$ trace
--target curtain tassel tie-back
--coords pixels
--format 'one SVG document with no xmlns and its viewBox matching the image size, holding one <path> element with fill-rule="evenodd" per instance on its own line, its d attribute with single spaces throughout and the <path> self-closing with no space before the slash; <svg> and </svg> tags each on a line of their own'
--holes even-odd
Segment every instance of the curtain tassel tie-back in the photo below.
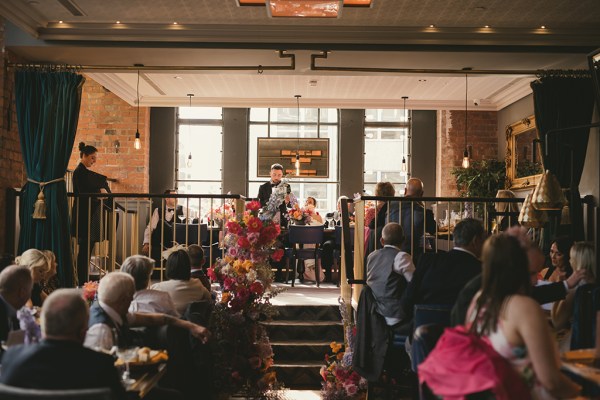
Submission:
<svg viewBox="0 0 600 400">
<path fill-rule="evenodd" d="M 34 205 L 34 211 L 32 217 L 34 219 L 42 220 L 46 219 L 46 209 L 45 196 L 43 192 L 45 186 L 57 182 L 64 181 L 64 176 L 47 182 L 39 182 L 29 178 L 26 180 L 39 185 L 40 191 L 37 197 L 37 199 Z"/>
</svg>

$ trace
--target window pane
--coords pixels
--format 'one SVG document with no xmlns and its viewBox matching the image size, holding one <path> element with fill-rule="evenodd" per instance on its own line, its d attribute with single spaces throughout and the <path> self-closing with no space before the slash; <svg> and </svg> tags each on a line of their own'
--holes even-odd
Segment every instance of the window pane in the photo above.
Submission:
<svg viewBox="0 0 600 400">
<path fill-rule="evenodd" d="M 320 109 L 320 122 L 323 123 L 337 123 L 338 121 L 338 110 L 336 109 Z"/>
<path fill-rule="evenodd" d="M 407 122 L 407 114 L 406 110 L 400 109 L 366 109 L 365 112 L 365 117 L 367 122 Z"/>
<path fill-rule="evenodd" d="M 271 137 L 288 137 L 295 138 L 299 137 L 304 138 L 317 138 L 317 125 L 306 125 L 300 124 L 299 126 L 295 124 L 293 125 L 281 125 L 271 124 Z M 265 132 L 267 127 L 264 126 Z"/>
<path fill-rule="evenodd" d="M 250 121 L 263 122 L 267 122 L 268 120 L 268 113 L 269 109 L 267 108 L 253 108 L 251 109 L 250 110 Z"/>
<path fill-rule="evenodd" d="M 271 108 L 271 122 L 298 122 L 298 111 L 295 107 L 293 108 Z M 318 119 L 318 109 L 314 108 L 300 108 L 300 122 L 309 122 L 316 123 Z"/>
<path fill-rule="evenodd" d="M 222 162 L 222 128 L 219 126 L 197 125 L 180 125 L 178 140 L 179 146 L 178 168 L 179 170 L 178 179 L 183 180 L 216 180 L 220 182 L 222 178 L 221 168 Z M 191 154 L 191 163 L 189 158 Z"/>
<path fill-rule="evenodd" d="M 179 107 L 179 118 L 184 119 L 211 119 L 222 120 L 222 107 Z"/>
<path fill-rule="evenodd" d="M 178 181 L 178 189 L 180 194 L 221 194 L 221 182 L 186 182 Z M 202 217 L 208 213 L 212 208 L 217 208 L 223 203 L 223 199 L 202 199 L 200 202 L 199 199 L 189 199 L 189 202 L 184 199 L 179 199 L 178 204 L 198 212 L 198 214 Z"/>
</svg>

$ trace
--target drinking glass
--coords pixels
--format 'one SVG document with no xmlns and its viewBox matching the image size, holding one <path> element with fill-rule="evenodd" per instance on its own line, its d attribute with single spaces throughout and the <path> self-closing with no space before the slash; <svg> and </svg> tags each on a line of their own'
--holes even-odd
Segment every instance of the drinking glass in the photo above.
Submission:
<svg viewBox="0 0 600 400">
<path fill-rule="evenodd" d="M 117 355 L 121 360 L 125 362 L 126 369 L 122 376 L 122 380 L 123 384 L 127 386 L 135 383 L 135 380 L 130 377 L 130 372 L 129 363 L 137 357 L 138 347 L 118 347 L 117 351 Z"/>
<path fill-rule="evenodd" d="M 332 225 L 333 220 L 333 216 L 329 214 L 327 216 L 326 214 L 327 227 L 329 228 L 333 228 L 333 223 Z"/>
<path fill-rule="evenodd" d="M 181 215 L 178 215 L 179 220 L 180 218 L 181 223 L 184 223 L 186 217 L 185 214 L 185 210 L 183 210 Z"/>
<path fill-rule="evenodd" d="M 335 221 L 335 225 L 338 225 L 340 218 L 340 213 L 338 211 L 334 211 L 333 216 L 333 220 Z"/>
</svg>

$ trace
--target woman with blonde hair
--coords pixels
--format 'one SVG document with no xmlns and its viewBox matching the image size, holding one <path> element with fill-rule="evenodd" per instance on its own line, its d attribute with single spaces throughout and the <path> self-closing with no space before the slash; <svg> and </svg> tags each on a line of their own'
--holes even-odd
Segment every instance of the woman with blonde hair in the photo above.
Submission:
<svg viewBox="0 0 600 400">
<path fill-rule="evenodd" d="M 558 301 L 553 304 L 551 313 L 553 326 L 558 331 L 569 329 L 573 319 L 575 300 L 577 289 L 583 285 L 596 283 L 595 258 L 594 244 L 587 242 L 576 242 L 571 246 L 570 253 L 570 262 L 574 272 L 583 270 L 585 274 L 579 285 L 569 290 L 564 300 Z M 571 339 L 570 329 L 566 334 L 560 336 L 559 344 L 562 351 L 569 350 Z"/>
<path fill-rule="evenodd" d="M 500 215 L 495 218 L 496 224 L 494 229 L 494 233 L 504 231 L 511 226 L 518 225 L 518 216 L 512 216 Z M 518 203 L 508 202 L 495 202 L 495 209 L 497 213 L 519 213 Z M 499 190 L 496 195 L 496 198 L 505 199 L 512 199 L 516 197 L 513 191 L 507 190 Z"/>
<path fill-rule="evenodd" d="M 15 261 L 16 265 L 28 267 L 32 275 L 33 287 L 30 300 L 32 305 L 35 306 L 41 307 L 43 302 L 42 289 L 41 283 L 52 269 L 52 263 L 42 251 L 35 249 L 30 249 L 23 252 L 21 256 L 16 257 Z"/>
</svg>

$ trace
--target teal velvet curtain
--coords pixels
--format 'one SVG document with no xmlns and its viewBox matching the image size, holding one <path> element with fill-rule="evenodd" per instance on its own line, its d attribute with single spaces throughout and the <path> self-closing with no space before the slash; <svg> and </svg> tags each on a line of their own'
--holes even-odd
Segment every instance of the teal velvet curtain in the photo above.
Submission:
<svg viewBox="0 0 600 400">
<path fill-rule="evenodd" d="M 568 198 L 569 202 L 571 222 L 570 231 L 561 233 L 567 234 L 575 240 L 584 240 L 583 209 L 578 188 L 585 162 L 589 132 L 589 128 L 565 131 L 547 136 L 547 132 L 554 129 L 590 124 L 594 106 L 594 93 L 591 79 L 587 77 L 545 77 L 531 83 L 533 91 L 536 122 L 542 144 L 542 154 L 544 167 L 556 175 L 563 189 L 570 189 Z M 555 224 L 550 229 L 550 236 L 556 236 L 560 227 Z M 543 152 L 548 141 L 548 155 Z"/>
<path fill-rule="evenodd" d="M 28 179 L 40 182 L 47 182 L 64 177 L 73 147 L 78 121 L 84 77 L 75 73 L 32 70 L 17 70 L 15 74 L 15 94 L 18 128 L 22 153 Z M 62 287 L 72 287 L 74 283 L 72 253 L 70 239 L 70 226 L 66 187 L 65 181 L 48 184 L 44 189 L 46 208 L 46 220 L 32 219 L 35 204 L 40 190 L 39 185 L 28 181 L 23 187 L 20 202 L 20 223 L 19 254 L 30 248 L 54 251 L 58 265 L 58 278 Z"/>
</svg>

